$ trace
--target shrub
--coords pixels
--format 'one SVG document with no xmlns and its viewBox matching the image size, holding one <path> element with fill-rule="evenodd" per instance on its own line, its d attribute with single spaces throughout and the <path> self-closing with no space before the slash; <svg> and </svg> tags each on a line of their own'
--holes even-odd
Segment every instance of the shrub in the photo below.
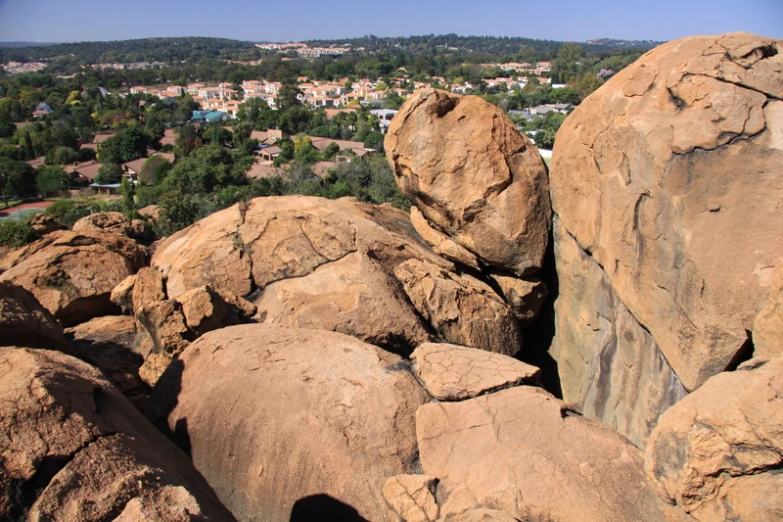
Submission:
<svg viewBox="0 0 783 522">
<path fill-rule="evenodd" d="M 15 248 L 21 247 L 38 239 L 41 236 L 26 222 L 22 222 L 12 219 L 7 219 L 0 222 L 0 246 L 9 246 Z"/>
</svg>

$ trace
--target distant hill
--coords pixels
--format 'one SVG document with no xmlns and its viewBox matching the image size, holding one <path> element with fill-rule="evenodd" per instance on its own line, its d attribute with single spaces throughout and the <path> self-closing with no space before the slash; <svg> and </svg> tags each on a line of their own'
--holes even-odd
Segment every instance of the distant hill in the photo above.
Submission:
<svg viewBox="0 0 783 522">
<path fill-rule="evenodd" d="M 0 48 L 10 48 L 33 47 L 42 47 L 47 46 L 58 45 L 58 43 L 52 42 L 0 42 Z"/>
</svg>

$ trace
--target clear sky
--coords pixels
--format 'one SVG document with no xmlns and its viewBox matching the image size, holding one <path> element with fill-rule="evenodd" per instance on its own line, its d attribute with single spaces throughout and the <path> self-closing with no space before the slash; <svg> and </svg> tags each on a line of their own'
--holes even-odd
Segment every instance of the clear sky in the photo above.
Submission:
<svg viewBox="0 0 783 522">
<path fill-rule="evenodd" d="M 740 30 L 783 39 L 783 0 L 663 0 L 651 1 L 619 0 L 530 0 L 524 1 L 502 0 L 276 0 L 188 0 L 0 0 L 0 41 L 26 41 L 55 42 L 128 39 L 161 36 L 209 36 L 258 41 L 286 41 L 325 38 L 346 38 L 366 35 L 391 36 L 456 33 L 462 35 L 516 36 L 558 40 L 583 41 L 593 38 L 668 40 L 699 34 L 713 34 Z"/>
</svg>

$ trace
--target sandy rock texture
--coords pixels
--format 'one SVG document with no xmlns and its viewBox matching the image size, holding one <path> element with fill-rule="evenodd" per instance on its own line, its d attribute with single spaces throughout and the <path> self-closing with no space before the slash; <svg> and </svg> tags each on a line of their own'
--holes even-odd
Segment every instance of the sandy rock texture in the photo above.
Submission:
<svg viewBox="0 0 783 522">
<path fill-rule="evenodd" d="M 133 514 L 148 516 L 160 521 L 234 520 L 184 454 L 162 435 L 92 367 L 72 357 L 57 352 L 19 348 L 0 348 L 0 453 L 3 457 L 0 467 L 0 519 L 9 520 L 95 522 L 115 519 L 130 520 Z"/>
<path fill-rule="evenodd" d="M 472 265 L 470 257 L 448 243 L 447 238 L 488 264 L 521 275 L 532 273 L 540 268 L 546 248 L 551 215 L 546 165 L 531 142 L 519 133 L 511 120 L 499 109 L 476 96 L 462 96 L 435 89 L 420 89 L 407 100 L 391 123 L 384 144 L 390 164 L 401 189 L 422 213 L 437 239 L 427 239 L 443 252 L 455 252 L 449 256 Z"/>
<path fill-rule="evenodd" d="M 44 308 L 28 290 L 9 281 L 0 281 L 0 346 L 10 346 L 14 345 L 61 350 L 67 350 L 68 344 L 63 334 L 63 329 L 49 311 Z"/>
<path fill-rule="evenodd" d="M 388 477 L 414 472 L 416 457 L 415 410 L 429 399 L 400 357 L 340 333 L 255 324 L 229 327 L 206 334 L 190 345 L 168 369 L 155 388 L 151 403 L 158 405 L 153 413 L 165 423 L 179 442 L 188 446 L 193 462 L 240 521 L 290 521 L 293 510 L 302 509 L 304 500 L 323 494 L 352 508 L 369 521 L 396 521 L 383 499 L 382 488 Z"/>
<path fill-rule="evenodd" d="M 780 520 L 783 515 L 783 475 L 779 472 L 783 461 L 783 358 L 754 359 L 745 363 L 736 371 L 719 374 L 663 414 L 650 438 L 646 451 L 646 464 L 650 478 L 656 485 L 663 498 L 680 506 L 701 522 L 732 520 L 763 521 Z"/>
<path fill-rule="evenodd" d="M 742 33 L 692 37 L 663 44 L 618 73 L 574 110 L 558 133 L 550 174 L 552 206 L 565 228 L 602 268 L 621 302 L 648 331 L 687 391 L 696 389 L 712 376 L 728 367 L 754 328 L 754 319 L 767 301 L 772 277 L 783 252 L 783 222 L 780 218 L 780 201 L 783 196 L 783 177 L 779 168 L 783 155 L 783 41 Z"/>
</svg>

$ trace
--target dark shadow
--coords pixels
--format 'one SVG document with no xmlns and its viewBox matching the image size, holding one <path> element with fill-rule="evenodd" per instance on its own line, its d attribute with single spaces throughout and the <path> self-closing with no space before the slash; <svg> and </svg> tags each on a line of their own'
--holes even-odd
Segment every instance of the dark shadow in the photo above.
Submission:
<svg viewBox="0 0 783 522">
<path fill-rule="evenodd" d="M 146 416 L 156 427 L 192 459 L 191 450 L 191 441 L 188 430 L 187 419 L 183 418 L 177 421 L 173 430 L 169 429 L 168 417 L 178 404 L 178 399 L 182 386 L 182 376 L 184 369 L 184 365 L 181 360 L 175 359 L 169 365 L 155 385 L 147 405 Z"/>
<path fill-rule="evenodd" d="M 516 358 L 541 369 L 541 375 L 540 380 L 543 387 L 557 398 L 562 398 L 562 391 L 557 362 L 549 353 L 555 333 L 555 316 L 554 303 L 558 296 L 559 290 L 559 283 L 555 264 L 554 239 L 552 231 L 550 229 L 548 246 L 545 256 L 543 268 L 537 275 L 542 279 L 548 290 L 549 294 L 536 319 L 522 331 L 523 349 L 517 354 Z"/>
<path fill-rule="evenodd" d="M 747 330 L 746 329 L 747 339 L 735 354 L 726 367 L 724 371 L 734 371 L 743 363 L 753 358 L 754 354 L 754 346 L 752 338 L 752 332 Z"/>
<path fill-rule="evenodd" d="M 291 512 L 290 522 L 369 522 L 360 516 L 355 508 L 325 494 L 319 494 L 300 499 L 294 505 Z"/>
</svg>

